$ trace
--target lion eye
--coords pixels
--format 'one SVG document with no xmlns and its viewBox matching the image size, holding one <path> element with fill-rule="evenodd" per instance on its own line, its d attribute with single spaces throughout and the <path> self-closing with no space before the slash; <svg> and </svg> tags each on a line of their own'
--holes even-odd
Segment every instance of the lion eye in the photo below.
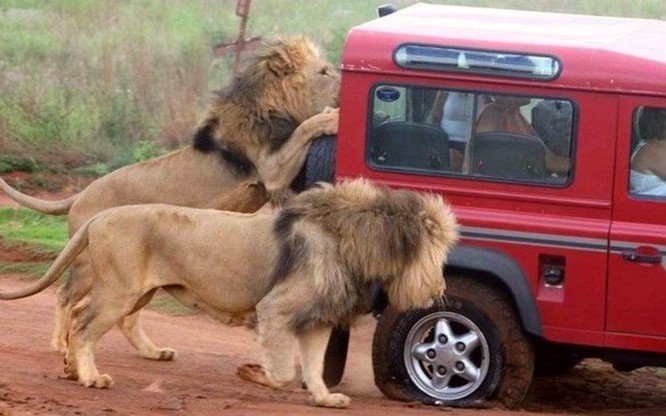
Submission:
<svg viewBox="0 0 666 416">
<path fill-rule="evenodd" d="M 326 68 L 322 68 L 321 70 L 320 68 L 319 74 L 322 75 L 327 75 L 328 73 L 328 69 Z"/>
</svg>

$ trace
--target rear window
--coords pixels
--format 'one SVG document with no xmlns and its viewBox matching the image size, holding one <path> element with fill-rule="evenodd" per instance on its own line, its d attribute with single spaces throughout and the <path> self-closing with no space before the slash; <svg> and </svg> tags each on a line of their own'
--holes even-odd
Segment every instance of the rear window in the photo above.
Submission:
<svg viewBox="0 0 666 416">
<path fill-rule="evenodd" d="M 570 181 L 574 130 L 574 106 L 572 102 L 556 98 L 500 94 L 478 91 L 447 90 L 399 85 L 379 85 L 374 88 L 372 98 L 372 116 L 367 159 L 370 166 L 375 169 L 429 175 L 474 177 L 479 179 L 562 186 Z"/>
</svg>

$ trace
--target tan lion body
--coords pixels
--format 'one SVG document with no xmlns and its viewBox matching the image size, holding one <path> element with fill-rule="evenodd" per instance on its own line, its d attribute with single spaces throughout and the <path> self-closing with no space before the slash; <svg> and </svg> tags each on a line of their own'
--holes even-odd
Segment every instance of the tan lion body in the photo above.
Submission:
<svg viewBox="0 0 666 416">
<path fill-rule="evenodd" d="M 0 178 L 0 186 L 8 195 L 27 207 L 49 214 L 68 214 L 70 236 L 91 217 L 107 208 L 131 204 L 162 203 L 201 208 L 232 209 L 251 212 L 261 202 L 265 202 L 265 195 L 258 193 L 244 196 L 238 189 L 260 181 L 272 197 L 281 200 L 304 163 L 311 140 L 316 137 L 337 132 L 338 112 L 328 108 L 337 104 L 339 76 L 329 63 L 322 59 L 314 46 L 305 38 L 296 37 L 275 43 L 257 55 L 227 89 L 218 93 L 195 134 L 193 145 L 158 158 L 122 168 L 96 180 L 77 196 L 61 201 L 41 201 L 14 190 Z M 52 347 L 64 353 L 67 320 L 72 306 L 89 289 L 92 273 L 85 250 L 73 265 L 70 277 L 59 291 Z M 127 338 L 145 357 L 155 359 L 173 359 L 175 351 L 156 347 L 144 333 L 139 323 L 138 312 L 118 322 Z M 230 201 L 230 192 L 237 193 Z"/>
<path fill-rule="evenodd" d="M 427 307 L 441 297 L 445 286 L 442 269 L 448 251 L 457 239 L 456 221 L 442 198 L 376 187 L 360 179 L 332 186 L 315 188 L 296 196 L 282 210 L 271 213 L 242 214 L 155 204 L 112 208 L 95 216 L 77 231 L 42 279 L 20 292 L 0 294 L 0 300 L 29 296 L 52 284 L 81 251 L 86 251 L 94 273 L 94 283 L 73 308 L 70 324 L 65 369 L 67 375 L 84 385 L 103 388 L 111 386 L 111 378 L 98 372 L 94 362 L 94 345 L 115 324 L 147 303 L 158 288 L 162 288 L 185 304 L 199 308 L 227 325 L 252 324 L 255 316 L 263 352 L 262 366 L 245 365 L 238 372 L 243 379 L 278 388 L 291 381 L 296 375 L 294 360 L 295 346 L 299 346 L 304 381 L 315 405 L 344 408 L 350 401 L 346 395 L 330 393 L 322 379 L 324 357 L 329 336 L 334 326 L 348 326 L 357 315 L 368 312 L 369 287 L 374 281 L 383 287 L 393 305 L 399 309 Z"/>
</svg>

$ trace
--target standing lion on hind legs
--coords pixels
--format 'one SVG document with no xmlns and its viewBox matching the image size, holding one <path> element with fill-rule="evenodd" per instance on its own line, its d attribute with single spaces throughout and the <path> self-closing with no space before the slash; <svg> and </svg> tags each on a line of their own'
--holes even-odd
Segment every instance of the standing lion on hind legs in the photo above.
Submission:
<svg viewBox="0 0 666 416">
<path fill-rule="evenodd" d="M 235 209 L 251 211 L 267 200 L 256 182 L 261 182 L 272 199 L 283 201 L 289 187 L 303 165 L 312 139 L 325 134 L 337 134 L 338 112 L 329 108 L 337 105 L 340 77 L 331 64 L 323 59 L 314 45 L 303 36 L 281 40 L 269 45 L 250 60 L 245 68 L 226 89 L 217 93 L 206 115 L 196 131 L 191 145 L 158 158 L 125 167 L 96 180 L 79 194 L 61 201 L 42 201 L 16 191 L 0 178 L 0 188 L 20 204 L 43 213 L 57 215 L 68 214 L 70 237 L 91 217 L 106 208 L 131 204 L 162 203 L 201 208 Z M 66 352 L 66 324 L 71 307 L 89 288 L 92 274 L 87 252 L 83 252 L 72 266 L 69 278 L 59 290 L 52 345 L 56 351 Z M 145 334 L 139 324 L 138 311 L 118 322 L 127 339 L 148 359 L 173 360 L 175 352 L 169 348 L 157 348 Z M 244 187 L 252 191 L 244 195 Z"/>
<path fill-rule="evenodd" d="M 115 324 L 147 303 L 158 288 L 162 288 L 184 304 L 197 307 L 227 325 L 256 325 L 263 352 L 262 365 L 247 364 L 240 367 L 239 376 L 246 380 L 275 388 L 283 387 L 296 377 L 295 344 L 299 346 L 303 381 L 315 405 L 329 407 L 347 407 L 351 400 L 342 393 L 330 393 L 323 380 L 324 355 L 332 329 L 336 326 L 348 328 L 356 316 L 370 311 L 370 285 L 379 284 L 387 294 L 391 304 L 398 310 L 429 307 L 441 298 L 445 287 L 443 268 L 449 251 L 458 238 L 457 225 L 449 206 L 438 196 L 375 186 L 361 178 L 336 185 L 321 184 L 292 198 L 282 209 L 251 214 L 154 204 L 111 208 L 96 215 L 79 228 L 42 278 L 27 288 L 13 293 L 0 293 L 0 299 L 14 299 L 33 295 L 49 286 L 85 251 L 94 274 L 93 283 L 72 309 L 67 347 L 65 374 L 85 386 L 105 388 L 112 384 L 110 376 L 98 372 L 94 360 L 94 345 Z"/>
</svg>

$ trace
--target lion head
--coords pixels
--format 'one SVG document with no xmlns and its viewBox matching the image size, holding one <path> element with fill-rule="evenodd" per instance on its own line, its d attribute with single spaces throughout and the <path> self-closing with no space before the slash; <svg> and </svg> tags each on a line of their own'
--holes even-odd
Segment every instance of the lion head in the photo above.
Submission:
<svg viewBox="0 0 666 416">
<path fill-rule="evenodd" d="M 319 322 L 328 322 L 349 324 L 372 283 L 379 283 L 387 294 L 391 305 L 399 310 L 429 307 L 442 296 L 445 289 L 443 269 L 448 253 L 458 239 L 458 226 L 451 208 L 440 196 L 401 190 L 394 190 L 359 178 L 342 182 L 336 185 L 321 184 L 294 197 L 279 214 L 273 228 L 280 244 L 281 255 L 277 263 L 273 279 L 277 282 L 285 281 L 293 270 L 309 270 L 311 282 L 316 295 L 311 296 L 313 306 L 306 308 L 293 319 L 292 326 L 297 331 Z"/>
<path fill-rule="evenodd" d="M 242 72 L 236 76 L 228 87 L 216 93 L 204 119 L 200 125 L 195 137 L 203 135 L 220 146 L 233 149 L 243 154 L 254 153 L 267 147 L 272 151 L 278 150 L 300 123 L 330 107 L 337 106 L 340 80 L 340 75 L 330 63 L 320 56 L 320 52 L 310 40 L 299 36 L 276 41 L 257 52 L 248 62 Z"/>
</svg>

